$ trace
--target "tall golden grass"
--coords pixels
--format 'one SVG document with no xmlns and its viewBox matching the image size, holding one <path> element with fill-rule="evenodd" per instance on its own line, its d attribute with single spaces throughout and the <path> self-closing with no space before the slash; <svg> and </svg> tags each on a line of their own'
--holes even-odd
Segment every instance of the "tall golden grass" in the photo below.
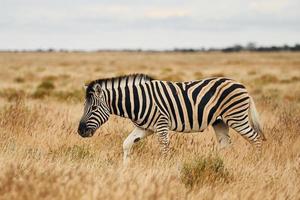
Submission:
<svg viewBox="0 0 300 200">
<path fill-rule="evenodd" d="M 123 53 L 104 52 L 100 53 L 0 53 L 0 199 L 300 199 L 300 53 L 294 53 Z M 250 144 L 232 130 L 230 132 L 233 143 L 228 149 L 219 150 L 212 128 L 200 133 L 187 134 L 171 133 L 171 151 L 169 157 L 161 157 L 157 138 L 154 134 L 134 146 L 130 164 L 125 168 L 122 164 L 122 142 L 134 127 L 129 120 L 113 117 L 90 139 L 82 139 L 76 132 L 83 107 L 83 96 L 82 85 L 89 80 L 137 72 L 150 74 L 156 78 L 182 81 L 213 76 L 227 76 L 244 83 L 255 100 L 264 125 L 264 130 L 267 140 L 264 144 L 262 155 L 258 158 Z"/>
</svg>

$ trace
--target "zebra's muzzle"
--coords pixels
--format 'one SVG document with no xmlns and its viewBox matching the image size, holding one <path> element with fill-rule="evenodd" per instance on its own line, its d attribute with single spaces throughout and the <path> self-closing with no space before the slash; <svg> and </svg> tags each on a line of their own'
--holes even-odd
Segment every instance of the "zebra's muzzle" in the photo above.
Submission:
<svg viewBox="0 0 300 200">
<path fill-rule="evenodd" d="M 89 137 L 93 136 L 93 135 L 95 131 L 92 129 L 88 129 L 86 125 L 86 124 L 81 122 L 79 125 L 78 130 L 79 135 L 83 137 Z"/>
</svg>

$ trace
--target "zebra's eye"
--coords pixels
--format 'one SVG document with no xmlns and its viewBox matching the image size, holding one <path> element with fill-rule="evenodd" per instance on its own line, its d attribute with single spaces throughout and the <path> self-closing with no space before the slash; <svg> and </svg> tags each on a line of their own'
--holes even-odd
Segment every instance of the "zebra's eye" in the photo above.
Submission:
<svg viewBox="0 0 300 200">
<path fill-rule="evenodd" d="M 96 110 L 98 107 L 99 106 L 92 106 L 92 110 Z"/>
</svg>

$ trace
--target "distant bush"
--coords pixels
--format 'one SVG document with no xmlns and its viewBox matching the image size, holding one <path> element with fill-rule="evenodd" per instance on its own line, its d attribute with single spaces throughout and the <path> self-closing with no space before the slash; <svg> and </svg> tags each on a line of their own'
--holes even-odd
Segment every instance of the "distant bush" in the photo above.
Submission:
<svg viewBox="0 0 300 200">
<path fill-rule="evenodd" d="M 291 79 L 291 81 L 295 82 L 300 81 L 300 76 L 293 76 Z"/>
<path fill-rule="evenodd" d="M 226 169 L 223 162 L 221 158 L 217 157 L 210 156 L 206 157 L 201 157 L 196 159 L 192 161 L 185 162 L 180 172 L 180 176 L 181 180 L 185 185 L 185 186 L 189 188 L 193 188 L 197 186 L 201 186 L 205 184 L 214 184 L 220 182 L 225 182 L 225 183 L 229 181 L 230 177 L 228 170 Z"/>
<path fill-rule="evenodd" d="M 41 90 L 37 89 L 32 95 L 32 97 L 37 99 L 41 99 L 45 97 L 50 95 L 50 91 L 45 90 Z"/>
<path fill-rule="evenodd" d="M 9 101 L 11 101 L 19 99 L 24 98 L 26 95 L 25 91 L 21 90 L 18 90 L 14 88 L 5 88 L 7 89 L 2 89 L 0 92 L 0 97 L 6 98 Z"/>
<path fill-rule="evenodd" d="M 54 90 L 55 88 L 54 84 L 51 81 L 47 80 L 49 81 L 44 81 L 39 84 L 36 89 L 33 93 L 31 97 L 34 98 L 38 99 L 42 99 L 45 97 L 50 97 L 60 101 L 72 101 L 76 102 L 83 101 L 84 95 L 84 91 L 81 89 L 70 91 L 56 91 Z"/>
<path fill-rule="evenodd" d="M 43 81 L 48 82 L 54 81 L 58 79 L 58 77 L 56 76 L 50 75 L 46 75 L 48 76 L 44 76 L 42 79 Z"/>
<path fill-rule="evenodd" d="M 289 79 L 285 79 L 280 81 L 280 83 L 286 83 L 287 84 L 296 82 L 300 81 L 300 77 L 296 76 L 294 76 Z"/>
<path fill-rule="evenodd" d="M 248 70 L 248 75 L 256 75 L 257 73 L 257 71 L 253 70 L 249 71 Z"/>
<path fill-rule="evenodd" d="M 209 76 L 213 77 L 223 77 L 227 76 L 223 73 L 219 72 L 215 73 L 214 73 Z"/>
<path fill-rule="evenodd" d="M 255 83 L 262 84 L 268 84 L 277 83 L 281 81 L 274 75 L 270 74 L 266 74 L 261 76 L 260 77 L 255 79 Z"/>
<path fill-rule="evenodd" d="M 56 87 L 54 85 L 51 81 L 47 80 L 49 81 L 43 81 L 43 82 L 39 84 L 37 89 L 52 90 Z"/>
<path fill-rule="evenodd" d="M 25 81 L 25 79 L 21 77 L 17 77 L 13 80 L 17 83 L 24 83 Z"/>
<path fill-rule="evenodd" d="M 204 76 L 202 72 L 195 72 L 194 75 L 195 79 L 197 79 L 198 80 L 203 78 Z"/>
<path fill-rule="evenodd" d="M 162 77 L 161 79 L 167 81 L 171 81 L 178 82 L 183 81 L 182 75 L 179 73 L 171 73 L 173 74 L 168 74 Z"/>
<path fill-rule="evenodd" d="M 83 101 L 84 97 L 84 92 L 81 88 L 81 90 L 67 91 L 62 91 L 54 92 L 52 95 L 57 99 L 61 101 L 70 101 L 79 102 Z"/>
<path fill-rule="evenodd" d="M 174 71 L 173 70 L 173 68 L 169 67 L 164 67 L 160 70 L 162 70 L 162 73 L 166 73 Z"/>
<path fill-rule="evenodd" d="M 53 91 L 55 87 L 53 83 L 50 81 L 44 81 L 40 83 L 33 94 L 32 95 L 33 98 L 43 98 L 47 96 L 50 96 L 51 92 Z"/>
</svg>

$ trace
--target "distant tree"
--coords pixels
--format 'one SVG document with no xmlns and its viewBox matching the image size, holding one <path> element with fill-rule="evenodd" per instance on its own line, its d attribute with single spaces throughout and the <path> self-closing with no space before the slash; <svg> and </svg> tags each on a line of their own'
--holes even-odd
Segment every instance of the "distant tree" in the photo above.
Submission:
<svg viewBox="0 0 300 200">
<path fill-rule="evenodd" d="M 290 49 L 293 51 L 300 51 L 300 44 L 296 44 L 295 46 Z"/>
<path fill-rule="evenodd" d="M 249 51 L 254 51 L 256 48 L 256 44 L 254 42 L 250 42 L 246 45 L 245 49 Z"/>
<path fill-rule="evenodd" d="M 55 49 L 51 48 L 50 48 L 45 51 L 47 52 L 55 52 Z"/>
<path fill-rule="evenodd" d="M 223 52 L 238 52 L 244 50 L 243 46 L 242 46 L 238 44 L 234 45 L 234 46 L 222 49 Z"/>
</svg>

